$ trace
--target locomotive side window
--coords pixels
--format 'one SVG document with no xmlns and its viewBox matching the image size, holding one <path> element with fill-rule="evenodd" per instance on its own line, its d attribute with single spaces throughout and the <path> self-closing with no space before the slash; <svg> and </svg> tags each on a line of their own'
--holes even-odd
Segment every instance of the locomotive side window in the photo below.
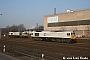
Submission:
<svg viewBox="0 0 90 60">
<path fill-rule="evenodd" d="M 35 33 L 35 36 L 39 36 L 39 33 Z"/>
<path fill-rule="evenodd" d="M 13 33 L 10 34 L 13 35 Z"/>
<path fill-rule="evenodd" d="M 67 36 L 70 36 L 70 33 L 67 33 Z"/>
</svg>

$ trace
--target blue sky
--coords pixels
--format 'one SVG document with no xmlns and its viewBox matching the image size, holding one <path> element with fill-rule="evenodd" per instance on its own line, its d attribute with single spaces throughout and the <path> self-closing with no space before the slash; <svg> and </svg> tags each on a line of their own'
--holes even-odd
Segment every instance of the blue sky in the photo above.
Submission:
<svg viewBox="0 0 90 60">
<path fill-rule="evenodd" d="M 57 14 L 61 13 L 65 13 L 66 11 L 66 9 L 70 9 L 75 11 L 79 10 L 90 9 L 90 0 L 0 0 L 0 15 L 1 13 L 4 15 L 0 16 L 0 24 L 2 27 L 6 27 L 7 25 L 12 26 L 10 25 L 16 24 L 14 25 L 24 24 L 24 25 L 27 29 L 30 24 L 30 27 L 32 27 L 36 26 L 36 23 L 40 24 L 38 25 L 43 25 L 44 23 L 44 15 L 52 15 L 54 12 L 54 8 L 56 8 L 56 12 Z"/>
</svg>

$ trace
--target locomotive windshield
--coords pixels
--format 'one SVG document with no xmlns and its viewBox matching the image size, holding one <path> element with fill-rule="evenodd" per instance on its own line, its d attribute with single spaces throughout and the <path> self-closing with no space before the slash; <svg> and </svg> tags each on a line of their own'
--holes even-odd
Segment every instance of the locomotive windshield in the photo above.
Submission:
<svg viewBox="0 0 90 60">
<path fill-rule="evenodd" d="M 74 36 L 75 36 L 75 32 L 74 32 L 72 33 L 70 34 Z"/>
</svg>

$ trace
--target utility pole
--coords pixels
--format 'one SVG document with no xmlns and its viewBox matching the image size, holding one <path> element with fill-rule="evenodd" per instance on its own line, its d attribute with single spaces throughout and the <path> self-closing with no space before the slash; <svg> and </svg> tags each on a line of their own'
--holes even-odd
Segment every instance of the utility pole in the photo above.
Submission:
<svg viewBox="0 0 90 60">
<path fill-rule="evenodd" d="M 28 30 L 28 34 L 30 34 L 30 25 L 29 23 Z"/>
<path fill-rule="evenodd" d="M 1 22 L 0 24 L 0 40 L 1 38 Z M 1 16 L 3 15 L 1 14 L 0 14 Z"/>
</svg>

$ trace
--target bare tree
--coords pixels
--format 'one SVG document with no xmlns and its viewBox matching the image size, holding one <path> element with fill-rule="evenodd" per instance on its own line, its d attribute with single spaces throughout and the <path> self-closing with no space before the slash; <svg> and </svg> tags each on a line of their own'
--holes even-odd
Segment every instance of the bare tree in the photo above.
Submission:
<svg viewBox="0 0 90 60">
<path fill-rule="evenodd" d="M 2 28 L 2 34 L 8 34 L 8 32 L 19 32 L 17 31 L 21 32 L 26 30 L 26 29 L 23 24 L 18 24 L 20 25 L 14 25 L 10 26 L 8 25 L 4 28 Z"/>
<path fill-rule="evenodd" d="M 17 25 L 13 25 L 10 27 L 11 31 L 16 32 L 18 31 L 18 29 Z"/>
<path fill-rule="evenodd" d="M 21 32 L 26 30 L 26 29 L 23 24 L 19 24 L 18 27 L 18 31 L 20 31 Z"/>
</svg>

